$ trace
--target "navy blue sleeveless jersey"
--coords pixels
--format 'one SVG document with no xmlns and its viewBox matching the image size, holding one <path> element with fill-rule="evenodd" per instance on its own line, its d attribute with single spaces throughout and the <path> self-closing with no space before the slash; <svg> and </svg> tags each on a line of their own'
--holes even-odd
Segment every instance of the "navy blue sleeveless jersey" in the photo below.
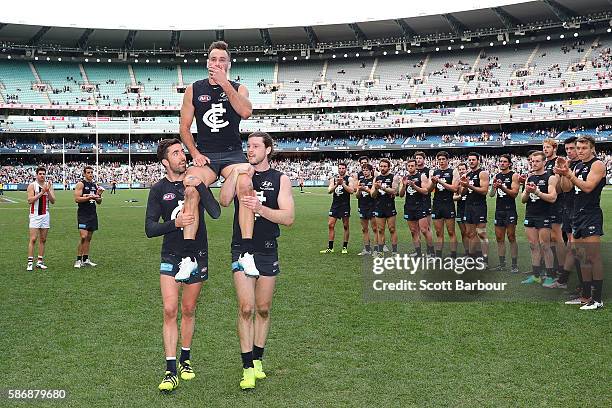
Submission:
<svg viewBox="0 0 612 408">
<path fill-rule="evenodd" d="M 281 177 L 283 173 L 271 168 L 262 172 L 255 172 L 252 179 L 254 191 L 263 206 L 273 209 L 279 209 L 278 201 L 278 197 L 280 190 Z M 278 224 L 272 222 L 267 219 L 256 214 L 253 235 L 253 241 L 254 249 L 258 252 L 272 252 L 276 251 L 277 245 L 276 239 L 280 236 L 280 229 Z M 234 218 L 232 242 L 231 248 L 240 248 L 242 237 L 238 215 L 238 202 L 236 197 L 234 201 Z"/>
<path fill-rule="evenodd" d="M 198 150 L 203 153 L 214 152 L 242 151 L 242 143 L 240 137 L 239 125 L 241 118 L 232 106 L 226 94 L 219 85 L 211 85 L 208 79 L 197 81 L 193 83 L 193 97 L 192 102 L 195 109 L 195 116 L 197 128 L 197 136 L 196 140 Z M 238 90 L 240 84 L 236 82 L 230 81 L 234 89 Z"/>
</svg>

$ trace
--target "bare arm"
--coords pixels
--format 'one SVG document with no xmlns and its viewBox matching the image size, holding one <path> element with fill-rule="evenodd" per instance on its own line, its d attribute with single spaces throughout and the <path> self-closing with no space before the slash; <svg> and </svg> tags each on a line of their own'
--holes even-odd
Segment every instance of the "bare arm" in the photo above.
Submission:
<svg viewBox="0 0 612 408">
<path fill-rule="evenodd" d="M 467 188 L 479 194 L 486 195 L 488 191 L 489 185 L 489 175 L 488 171 L 481 171 L 479 175 L 480 181 L 480 186 L 478 187 L 472 185 L 468 185 Z"/>
<path fill-rule="evenodd" d="M 252 114 L 252 105 L 249 99 L 249 94 L 248 90 L 245 85 L 240 85 L 237 92 L 234 88 L 228 80 L 227 85 L 221 85 L 226 94 L 230 103 L 234 109 L 242 119 L 248 119 Z"/>
<path fill-rule="evenodd" d="M 274 223 L 287 226 L 291 226 L 293 223 L 295 218 L 294 203 L 291 187 L 291 183 L 287 175 L 282 175 L 280 182 L 280 189 L 277 201 L 278 203 L 279 209 L 272 209 L 259 203 L 261 207 L 258 213 L 263 217 Z"/>
<path fill-rule="evenodd" d="M 84 186 L 82 182 L 78 182 L 75 187 L 74 193 L 74 197 L 75 203 L 83 203 L 87 202 L 91 200 L 91 197 L 81 195 L 83 194 L 83 188 Z"/>
<path fill-rule="evenodd" d="M 425 175 L 426 174 L 421 174 L 421 187 L 419 187 L 415 184 L 413 187 L 417 192 L 424 195 L 429 193 L 430 189 L 429 188 L 432 183 L 431 182 Z"/>
<path fill-rule="evenodd" d="M 551 176 L 548 181 L 548 193 L 544 193 L 538 190 L 536 190 L 535 194 L 540 198 L 545 201 L 550 203 L 554 203 L 555 202 L 557 198 L 557 194 L 556 187 L 557 180 L 556 176 Z"/>
<path fill-rule="evenodd" d="M 195 109 L 192 102 L 193 94 L 193 88 L 190 84 L 185 91 L 180 112 L 180 136 L 183 143 L 193 158 L 196 154 L 200 154 L 196 146 L 194 138 L 191 132 L 191 128 L 195 113 Z"/>
<path fill-rule="evenodd" d="M 453 178 L 451 182 L 451 184 L 446 183 L 444 179 L 440 179 L 439 183 L 446 189 L 454 193 L 458 190 L 459 184 L 459 176 L 457 171 L 456 168 L 453 172 Z"/>
<path fill-rule="evenodd" d="M 355 186 L 354 182 L 352 178 L 349 178 L 349 181 L 347 185 L 347 183 L 343 183 L 343 187 L 345 191 L 349 194 L 351 194 L 355 192 Z"/>
<path fill-rule="evenodd" d="M 516 198 L 519 192 L 519 186 L 520 186 L 518 174 L 514 173 L 512 177 L 512 180 L 511 187 L 509 190 L 503 183 L 500 187 L 503 191 L 511 197 Z"/>
<path fill-rule="evenodd" d="M 328 194 L 332 194 L 334 192 L 336 185 L 336 180 L 337 179 L 333 178 L 331 179 L 330 179 L 328 187 Z"/>
<path fill-rule="evenodd" d="M 602 161 L 597 161 L 593 163 L 590 171 L 587 176 L 587 180 L 583 180 L 579 178 L 573 173 L 571 173 L 570 180 L 572 183 L 582 191 L 586 193 L 589 193 L 593 191 L 599 183 L 602 178 L 605 177 L 605 167 Z"/>
<path fill-rule="evenodd" d="M 38 200 L 44 193 L 42 189 L 38 194 L 34 194 L 34 189 L 32 184 L 31 184 L 27 187 L 27 191 L 28 199 L 27 197 L 28 204 L 31 204 Z"/>
</svg>

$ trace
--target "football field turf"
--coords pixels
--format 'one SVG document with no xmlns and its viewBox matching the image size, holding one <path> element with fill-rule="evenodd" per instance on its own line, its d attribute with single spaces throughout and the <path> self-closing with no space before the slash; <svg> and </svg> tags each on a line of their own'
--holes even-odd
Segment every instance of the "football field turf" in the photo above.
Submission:
<svg viewBox="0 0 612 408">
<path fill-rule="evenodd" d="M 221 219 L 207 222 L 209 241 L 209 278 L 200 297 L 191 361 L 198 376 L 190 382 L 182 381 L 173 395 L 161 395 L 157 389 L 165 368 L 161 334 L 162 312 L 159 288 L 159 257 L 161 238 L 147 239 L 144 233 L 144 215 L 148 191 L 119 191 L 117 195 L 106 195 L 98 211 L 101 229 L 94 234 L 90 255 L 98 268 L 73 269 L 77 244 L 76 207 L 69 192 L 57 192 L 58 202 L 51 209 L 51 222 L 46 255 L 47 271 L 26 272 L 27 240 L 27 211 L 24 192 L 7 192 L 0 204 L 0 269 L 3 281 L 0 290 L 0 346 L 3 351 L 0 406 L 25 406 L 5 399 L 7 389 L 64 389 L 68 394 L 65 401 L 39 402 L 37 406 L 109 407 L 172 407 L 423 406 L 471 407 L 476 406 L 612 406 L 612 330 L 610 306 L 590 313 L 558 302 L 409 302 L 364 303 L 362 289 L 361 236 L 354 199 L 349 254 L 319 255 L 327 242 L 327 213 L 331 199 L 323 189 L 308 189 L 304 195 L 295 190 L 296 220 L 292 228 L 282 228 L 280 243 L 281 270 L 272 307 L 272 327 L 263 360 L 269 378 L 257 382 L 257 389 L 243 393 L 237 385 L 242 371 L 235 326 L 236 302 L 231 279 L 229 249 L 233 209 L 224 209 Z M 606 188 L 601 199 L 604 215 L 612 211 L 612 190 Z M 410 242 L 406 223 L 398 218 L 400 242 Z M 494 247 L 491 200 L 489 201 L 489 239 Z M 612 220 L 606 217 L 606 242 L 612 234 Z M 341 226 L 337 224 L 336 245 L 340 248 Z M 526 240 L 522 226 L 516 229 L 520 241 Z M 521 221 L 524 207 L 518 204 Z"/>
</svg>

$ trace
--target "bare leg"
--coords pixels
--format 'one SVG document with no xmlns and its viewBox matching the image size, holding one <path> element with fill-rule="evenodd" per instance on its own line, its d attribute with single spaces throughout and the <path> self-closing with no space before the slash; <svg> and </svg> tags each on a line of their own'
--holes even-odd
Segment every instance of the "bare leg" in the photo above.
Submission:
<svg viewBox="0 0 612 408">
<path fill-rule="evenodd" d="M 254 345 L 263 348 L 265 345 L 270 326 L 270 312 L 276 277 L 272 276 L 261 276 L 257 281 L 255 289 L 255 299 L 256 309 L 254 335 Z"/>
<path fill-rule="evenodd" d="M 44 228 L 39 230 L 40 232 L 39 247 L 38 254 L 39 258 L 43 258 L 45 251 L 45 246 L 47 238 L 48 233 L 48 229 Z"/>
<path fill-rule="evenodd" d="M 197 305 L 197 300 L 201 290 L 203 282 L 188 284 L 183 284 L 181 304 L 181 345 L 186 348 L 190 348 L 195 326 L 195 313 Z"/>
<path fill-rule="evenodd" d="M 238 314 L 237 327 L 240 344 L 241 352 L 245 353 L 252 351 L 254 338 L 254 328 L 253 317 L 255 309 L 255 289 L 256 279 L 248 277 L 242 273 L 234 273 L 233 276 L 238 304 Z"/>
<path fill-rule="evenodd" d="M 178 338 L 177 316 L 178 314 L 178 297 L 179 285 L 172 276 L 164 275 L 160 275 L 160 284 L 163 307 L 163 327 L 162 331 L 165 355 L 167 357 L 175 357 Z"/>
</svg>

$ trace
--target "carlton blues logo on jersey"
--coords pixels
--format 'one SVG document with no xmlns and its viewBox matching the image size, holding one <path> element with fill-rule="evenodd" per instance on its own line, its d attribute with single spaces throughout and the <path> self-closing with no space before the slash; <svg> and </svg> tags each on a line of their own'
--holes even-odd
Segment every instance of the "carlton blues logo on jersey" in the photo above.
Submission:
<svg viewBox="0 0 612 408">
<path fill-rule="evenodd" d="M 201 80 L 193 83 L 193 97 L 192 102 L 194 107 L 197 130 L 197 147 L 203 152 L 218 152 L 237 151 L 242 149 L 242 143 L 240 139 L 239 126 L 241 118 L 231 104 L 226 92 L 218 85 L 211 85 L 208 80 Z M 240 84 L 230 81 L 233 88 L 238 91 Z"/>
</svg>

